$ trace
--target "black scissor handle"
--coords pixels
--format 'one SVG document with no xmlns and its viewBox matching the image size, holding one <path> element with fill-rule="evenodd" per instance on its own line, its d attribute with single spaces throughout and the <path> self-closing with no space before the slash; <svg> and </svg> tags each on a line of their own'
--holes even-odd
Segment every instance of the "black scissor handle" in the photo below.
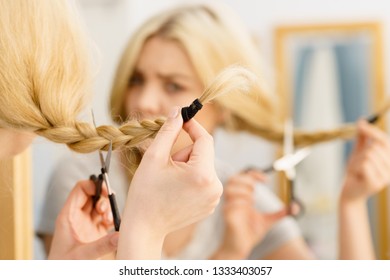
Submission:
<svg viewBox="0 0 390 280">
<path fill-rule="evenodd" d="M 91 179 L 94 183 L 96 188 L 96 192 L 95 195 L 92 196 L 93 203 L 93 207 L 97 206 L 96 205 L 96 204 L 100 198 L 102 190 L 103 177 L 100 173 L 98 177 L 95 177 L 97 176 L 93 174 L 91 175 L 90 176 L 90 181 Z"/>
<path fill-rule="evenodd" d="M 294 180 L 288 180 L 289 188 L 289 194 L 288 213 L 289 215 L 295 218 L 299 218 L 300 217 L 304 214 L 305 210 L 305 208 L 301 200 L 295 197 L 294 187 L 295 183 Z M 299 208 L 299 210 L 297 214 L 293 213 L 292 208 L 295 203 Z"/>
<path fill-rule="evenodd" d="M 110 205 L 112 210 L 113 218 L 115 229 L 117 231 L 119 231 L 120 226 L 121 222 L 121 220 L 118 208 L 116 201 L 115 194 L 113 193 L 112 192 L 109 196 Z"/>
</svg>

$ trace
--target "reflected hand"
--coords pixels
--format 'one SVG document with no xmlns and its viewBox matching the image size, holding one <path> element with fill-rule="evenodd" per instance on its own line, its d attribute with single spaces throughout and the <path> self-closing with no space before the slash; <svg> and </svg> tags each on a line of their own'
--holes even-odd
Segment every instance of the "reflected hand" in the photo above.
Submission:
<svg viewBox="0 0 390 280">
<path fill-rule="evenodd" d="M 51 259 L 97 259 L 115 251 L 117 247 L 118 233 L 107 233 L 113 226 L 113 221 L 106 188 L 102 188 L 102 192 L 101 197 L 94 208 L 92 198 L 95 193 L 96 188 L 92 180 L 78 182 L 70 194 L 56 221 L 56 225 L 51 248 L 48 258 Z"/>
<path fill-rule="evenodd" d="M 347 171 L 341 196 L 343 201 L 360 201 L 365 200 L 370 196 L 377 193 L 383 189 L 385 185 L 390 182 L 390 144 L 389 139 L 385 133 L 379 129 L 363 120 L 358 122 L 358 130 L 357 141 L 348 163 Z"/>
<path fill-rule="evenodd" d="M 286 208 L 274 213 L 261 213 L 255 208 L 254 193 L 255 184 L 260 181 L 264 181 L 264 175 L 256 171 L 251 171 L 238 174 L 230 178 L 225 188 L 224 195 L 224 209 L 225 231 L 223 243 L 215 255 L 216 258 L 229 259 L 243 259 L 247 258 L 254 247 L 262 240 L 273 225 L 282 218 L 286 216 L 288 212 Z"/>
</svg>

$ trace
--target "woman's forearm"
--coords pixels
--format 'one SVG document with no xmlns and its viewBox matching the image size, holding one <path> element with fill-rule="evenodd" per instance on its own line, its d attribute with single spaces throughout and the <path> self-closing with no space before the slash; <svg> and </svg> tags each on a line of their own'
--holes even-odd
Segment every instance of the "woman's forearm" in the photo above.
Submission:
<svg viewBox="0 0 390 280">
<path fill-rule="evenodd" d="M 117 259 L 132 259 L 134 260 L 161 259 L 162 248 L 165 236 L 157 224 L 153 224 L 150 220 L 146 219 L 145 214 L 142 207 L 132 201 L 131 196 L 128 197 L 127 204 L 124 210 L 120 230 L 117 253 Z"/>
<path fill-rule="evenodd" d="M 373 247 L 371 234 L 366 204 L 366 200 L 361 200 L 349 201 L 342 198 L 340 202 L 339 209 L 339 259 L 375 259 L 375 255 Z"/>
<path fill-rule="evenodd" d="M 222 249 L 224 248 L 220 248 L 208 259 L 213 260 L 242 260 L 246 259 L 247 255 L 243 253 L 236 253 L 230 252 L 227 250 Z"/>
</svg>

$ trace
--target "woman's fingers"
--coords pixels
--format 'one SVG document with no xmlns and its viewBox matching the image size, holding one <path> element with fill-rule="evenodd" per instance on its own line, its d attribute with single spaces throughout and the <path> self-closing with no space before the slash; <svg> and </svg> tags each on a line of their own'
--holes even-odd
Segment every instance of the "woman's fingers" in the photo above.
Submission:
<svg viewBox="0 0 390 280">
<path fill-rule="evenodd" d="M 358 129 L 359 133 L 360 133 L 371 140 L 369 141 L 376 141 L 385 146 L 389 146 L 389 139 L 388 137 L 383 131 L 376 127 L 367 123 L 366 121 L 362 120 L 361 119 L 358 123 Z"/>
<path fill-rule="evenodd" d="M 177 152 L 173 155 L 172 156 L 172 160 L 178 162 L 188 162 L 189 159 L 193 148 L 193 146 L 192 144 L 188 146 Z"/>
<path fill-rule="evenodd" d="M 212 136 L 194 119 L 190 120 L 184 124 L 183 129 L 187 132 L 194 143 L 191 153 L 189 156 L 189 162 L 194 165 L 210 170 L 215 170 L 214 163 L 214 145 Z"/>
<path fill-rule="evenodd" d="M 181 130 L 183 122 L 181 115 L 179 113 L 179 108 L 175 106 L 172 110 L 170 115 L 165 122 L 157 134 L 155 138 L 145 153 L 143 157 L 147 157 L 152 155 L 154 160 L 161 160 L 165 164 L 170 158 L 171 151 L 174 144 Z"/>
</svg>

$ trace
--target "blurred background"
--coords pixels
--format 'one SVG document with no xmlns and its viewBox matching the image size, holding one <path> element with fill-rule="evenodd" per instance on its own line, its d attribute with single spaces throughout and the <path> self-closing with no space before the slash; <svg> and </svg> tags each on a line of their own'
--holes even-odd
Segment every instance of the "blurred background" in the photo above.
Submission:
<svg viewBox="0 0 390 280">
<path fill-rule="evenodd" d="M 285 97 L 284 109 L 286 114 L 294 117 L 295 125 L 309 129 L 325 128 L 347 121 L 355 121 L 359 116 L 368 114 L 376 108 L 387 93 L 390 74 L 388 70 L 390 63 L 389 51 L 390 43 L 390 3 L 385 0 L 297 0 L 293 1 L 287 0 L 214 0 L 226 4 L 236 11 L 253 34 L 263 55 L 268 77 L 275 85 L 276 93 Z M 176 5 L 203 1 L 169 0 L 78 0 L 78 5 L 88 33 L 99 51 L 99 67 L 95 78 L 93 108 L 98 125 L 112 123 L 109 117 L 107 102 L 115 69 L 124 46 L 134 29 L 153 14 Z M 333 259 L 337 257 L 337 222 L 336 218 L 337 200 L 344 160 L 350 148 L 350 144 L 333 143 L 321 146 L 298 168 L 298 195 L 306 204 L 306 215 L 299 220 L 306 239 L 319 259 Z M 228 142 L 223 138 L 225 131 L 220 131 L 216 138 L 216 155 L 231 162 L 237 170 L 251 164 L 266 166 L 276 151 L 270 146 L 259 145 L 260 140 L 245 134 L 236 135 Z M 49 176 L 54 165 L 63 155 L 71 153 L 65 146 L 51 144 L 39 137 L 33 144 L 34 224 L 38 224 Z M 381 198 L 370 201 L 370 214 L 378 258 L 388 258 L 388 233 L 387 194 L 382 194 Z M 34 259 L 45 259 L 40 241 L 36 239 L 34 245 Z M 276 177 L 270 181 L 277 193 L 279 183 Z M 312 118 L 320 111 L 326 118 Z"/>
</svg>

